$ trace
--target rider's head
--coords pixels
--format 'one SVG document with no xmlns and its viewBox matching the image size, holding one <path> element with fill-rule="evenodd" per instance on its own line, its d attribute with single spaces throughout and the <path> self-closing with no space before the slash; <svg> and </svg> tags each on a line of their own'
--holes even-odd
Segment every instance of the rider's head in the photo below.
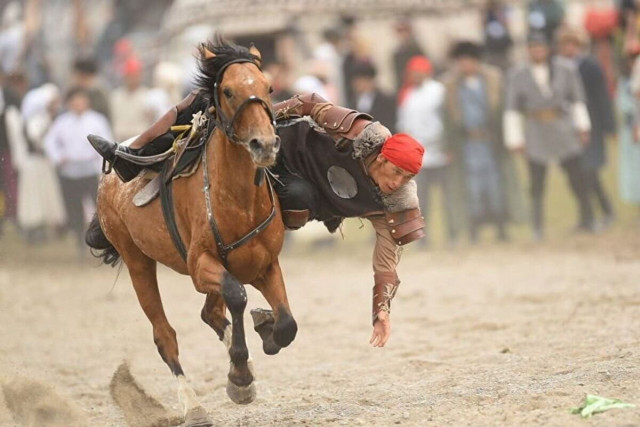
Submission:
<svg viewBox="0 0 640 427">
<path fill-rule="evenodd" d="M 369 173 L 371 177 L 385 195 L 392 193 L 405 184 L 419 172 L 421 168 L 424 149 L 421 144 L 409 135 L 401 133 L 389 137 L 384 143 L 380 152 L 374 161 L 369 167 Z"/>
</svg>

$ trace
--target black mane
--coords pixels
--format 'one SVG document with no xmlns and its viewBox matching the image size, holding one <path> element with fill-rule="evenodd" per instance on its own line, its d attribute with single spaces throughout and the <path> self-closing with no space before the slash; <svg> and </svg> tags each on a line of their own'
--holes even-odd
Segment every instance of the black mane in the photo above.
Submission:
<svg viewBox="0 0 640 427">
<path fill-rule="evenodd" d="M 202 50 L 198 59 L 198 72 L 195 78 L 195 82 L 196 86 L 210 94 L 212 94 L 218 71 L 230 62 L 239 59 L 247 59 L 254 62 L 258 66 L 258 59 L 255 55 L 251 54 L 247 48 L 235 44 L 227 40 L 219 34 L 216 34 L 213 39 L 206 42 L 202 46 L 216 55 L 214 58 L 206 59 Z"/>
</svg>

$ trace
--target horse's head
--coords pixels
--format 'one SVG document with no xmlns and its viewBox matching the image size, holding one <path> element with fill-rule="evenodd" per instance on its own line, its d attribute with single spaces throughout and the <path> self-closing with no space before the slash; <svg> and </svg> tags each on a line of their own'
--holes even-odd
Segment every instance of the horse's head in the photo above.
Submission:
<svg viewBox="0 0 640 427">
<path fill-rule="evenodd" d="M 254 163 L 261 168 L 273 165 L 280 147 L 280 139 L 275 132 L 275 124 L 269 94 L 272 88 L 260 69 L 261 61 L 260 51 L 253 46 L 249 49 L 226 42 L 219 36 L 213 41 L 200 46 L 200 71 L 198 82 L 201 88 L 209 92 L 212 107 L 216 108 L 213 116 L 216 124 L 226 135 L 230 141 L 243 147 L 249 152 Z"/>
</svg>

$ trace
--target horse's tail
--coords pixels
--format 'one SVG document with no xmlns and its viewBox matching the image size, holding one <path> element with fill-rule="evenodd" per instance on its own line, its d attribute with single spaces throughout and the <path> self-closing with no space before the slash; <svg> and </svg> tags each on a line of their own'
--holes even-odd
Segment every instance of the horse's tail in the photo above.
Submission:
<svg viewBox="0 0 640 427">
<path fill-rule="evenodd" d="M 115 267 L 121 259 L 119 254 L 113 245 L 109 241 L 101 228 L 97 214 L 94 215 L 85 234 L 85 242 L 92 250 L 92 254 L 97 258 L 101 258 L 103 263 Z"/>
</svg>

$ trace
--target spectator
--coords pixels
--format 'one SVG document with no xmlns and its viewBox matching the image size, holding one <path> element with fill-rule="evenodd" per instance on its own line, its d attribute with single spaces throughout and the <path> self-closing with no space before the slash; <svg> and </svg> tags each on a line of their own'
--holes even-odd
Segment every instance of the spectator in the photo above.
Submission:
<svg viewBox="0 0 640 427">
<path fill-rule="evenodd" d="M 59 89 L 54 85 L 49 83 L 31 90 L 26 94 L 22 104 L 22 115 L 21 119 L 24 125 L 15 130 L 12 149 L 14 165 L 18 173 L 18 201 L 17 212 L 18 224 L 25 234 L 28 242 L 35 243 L 46 238 L 46 227 L 61 228 L 65 222 L 65 211 L 59 183 L 55 170 L 45 155 L 43 144 L 44 137 L 56 114 L 59 107 Z"/>
<path fill-rule="evenodd" d="M 132 57 L 124 63 L 122 69 L 124 84 L 113 92 L 111 100 L 113 128 L 116 140 L 121 142 L 140 134 L 146 130 L 153 122 L 149 118 L 147 111 L 147 102 L 148 88 L 142 85 L 142 63 L 134 57 Z"/>
<path fill-rule="evenodd" d="M 528 10 L 529 33 L 542 33 L 548 40 L 552 40 L 556 31 L 563 22 L 565 13 L 563 5 L 560 0 L 533 0 L 529 3 Z"/>
<path fill-rule="evenodd" d="M 451 55 L 455 63 L 453 69 L 442 78 L 446 88 L 446 97 L 444 110 L 446 139 L 451 148 L 456 166 L 461 169 L 465 185 L 467 218 L 469 226 L 470 240 L 476 242 L 480 226 L 486 222 L 495 224 L 497 237 L 501 242 L 508 239 L 506 223 L 509 212 L 508 206 L 518 202 L 519 198 L 515 168 L 502 143 L 502 126 L 503 84 L 501 70 L 481 62 L 482 49 L 478 44 L 471 42 L 459 42 L 452 48 Z M 507 188 L 513 189 L 507 194 Z M 511 204 L 507 203 L 507 198 L 511 200 Z"/>
<path fill-rule="evenodd" d="M 578 71 L 585 90 L 587 108 L 591 124 L 590 139 L 582 155 L 582 166 L 585 189 L 589 197 L 594 196 L 603 213 L 603 225 L 607 226 L 613 221 L 614 213 L 610 199 L 604 188 L 599 176 L 601 168 L 606 164 L 605 138 L 615 132 L 614 114 L 607 88 L 607 83 L 602 69 L 596 60 L 586 55 L 585 50 L 586 39 L 584 35 L 575 30 L 566 28 L 558 33 L 559 52 L 566 59 L 568 64 Z"/>
<path fill-rule="evenodd" d="M 640 118 L 639 100 L 640 94 L 640 72 L 639 51 L 628 53 L 627 60 L 628 64 L 623 70 L 618 86 L 617 94 L 617 104 L 620 112 L 619 137 L 619 190 L 621 199 L 640 208 Z M 634 62 L 632 74 L 630 70 Z M 630 82 L 634 81 L 633 88 Z"/>
<path fill-rule="evenodd" d="M 341 34 L 339 30 L 334 28 L 328 28 L 323 33 L 324 42 L 314 49 L 313 55 L 314 59 L 325 63 L 328 69 L 328 74 L 327 78 L 329 83 L 336 88 L 337 94 L 337 98 L 335 102 L 342 105 L 346 102 L 345 82 L 342 70 L 343 60 L 341 50 Z"/>
<path fill-rule="evenodd" d="M 374 65 L 368 62 L 360 62 L 354 67 L 353 76 L 351 83 L 353 92 L 355 96 L 355 109 L 362 112 L 369 114 L 376 120 L 388 127 L 391 133 L 395 133 L 396 115 L 396 110 L 395 99 L 378 88 L 376 81 L 376 69 Z"/>
<path fill-rule="evenodd" d="M 289 70 L 285 63 L 275 61 L 267 63 L 264 67 L 264 71 L 271 84 L 273 91 L 271 95 L 271 99 L 274 104 L 291 98 L 295 95 L 291 89 L 290 76 Z"/>
<path fill-rule="evenodd" d="M 415 56 L 408 61 L 406 71 L 408 87 L 405 99 L 398 110 L 397 130 L 412 136 L 425 147 L 421 172 L 416 176 L 421 210 L 428 224 L 429 214 L 429 196 L 431 187 L 439 186 L 442 192 L 449 243 L 454 245 L 457 237 L 453 219 L 452 196 L 449 180 L 448 166 L 450 160 L 445 148 L 443 137 L 442 109 L 445 90 L 443 85 L 432 78 L 433 67 L 425 56 Z M 422 239 L 423 245 L 427 244 L 427 239 Z"/>
<path fill-rule="evenodd" d="M 513 42 L 510 32 L 507 17 L 507 7 L 499 0 L 488 0 L 483 11 L 484 38 L 486 49 L 486 62 L 503 70 L 507 69 L 509 65 L 509 55 Z"/>
<path fill-rule="evenodd" d="M 177 65 L 170 62 L 161 62 L 156 65 L 153 74 L 153 88 L 148 91 L 147 98 L 147 107 L 148 119 L 153 123 L 161 117 L 170 109 L 181 101 L 182 97 L 182 69 Z"/>
<path fill-rule="evenodd" d="M 408 19 L 402 19 L 396 23 L 395 28 L 398 44 L 394 50 L 393 55 L 393 63 L 395 75 L 396 90 L 400 90 L 404 84 L 405 75 L 404 74 L 406 66 L 410 59 L 416 56 L 426 56 L 417 42 L 414 35 L 411 23 Z"/>
<path fill-rule="evenodd" d="M 7 75 L 16 71 L 20 68 L 22 54 L 25 47 L 25 29 L 22 17 L 23 12 L 21 2 L 14 1 L 7 4 L 2 12 L 2 20 L 0 26 L 0 65 L 1 71 Z"/>
<path fill-rule="evenodd" d="M 106 90 L 100 84 L 98 76 L 98 66 L 95 58 L 88 56 L 77 57 L 73 65 L 72 86 L 82 88 L 88 93 L 91 103 L 91 109 L 102 114 L 110 121 L 111 117 L 109 102 Z"/>
<path fill-rule="evenodd" d="M 325 99 L 334 103 L 337 96 L 335 88 L 327 81 L 327 67 L 325 63 L 313 60 L 308 66 L 308 73 L 299 77 L 293 84 L 293 89 L 296 94 L 308 94 L 317 93 Z"/>
<path fill-rule="evenodd" d="M 345 49 L 344 58 L 342 64 L 343 80 L 345 83 L 344 88 L 346 105 L 352 108 L 355 104 L 354 94 L 350 83 L 353 77 L 353 73 L 356 66 L 359 62 L 371 61 L 370 53 L 370 46 L 367 40 L 366 40 L 359 35 L 353 18 L 344 19 L 345 25 L 344 35 Z"/>
<path fill-rule="evenodd" d="M 91 199 L 95 203 L 99 175 L 101 171 L 101 158 L 86 140 L 87 135 L 96 134 L 112 139 L 111 129 L 106 118 L 101 114 L 90 109 L 90 101 L 88 93 L 84 89 L 75 87 L 69 90 L 66 99 L 66 106 L 68 111 L 56 118 L 45 137 L 45 150 L 52 163 L 57 167 L 66 208 L 69 226 L 75 234 L 79 254 L 83 254 L 85 219 L 89 215 L 84 215 L 83 204 L 83 199 Z"/>
<path fill-rule="evenodd" d="M 505 142 L 508 148 L 518 152 L 523 152 L 528 162 L 531 190 L 534 240 L 540 241 L 544 235 L 543 200 L 547 167 L 549 163 L 559 161 L 566 174 L 580 210 L 580 218 L 576 231 L 593 231 L 593 215 L 582 180 L 581 161 L 582 146 L 589 142 L 590 121 L 586 107 L 584 93 L 578 74 L 564 63 L 550 56 L 550 51 L 547 39 L 542 33 L 531 33 L 528 47 L 530 62 L 522 66 L 518 66 L 510 71 L 504 116 Z"/>
<path fill-rule="evenodd" d="M 13 167 L 9 129 L 12 129 L 12 123 L 20 119 L 19 114 L 19 101 L 17 97 L 6 83 L 6 79 L 0 70 L 0 191 L 2 198 L 0 217 L 0 235 L 3 231 L 4 223 L 7 219 L 12 220 L 16 220 L 17 204 L 17 174 Z"/>
</svg>

